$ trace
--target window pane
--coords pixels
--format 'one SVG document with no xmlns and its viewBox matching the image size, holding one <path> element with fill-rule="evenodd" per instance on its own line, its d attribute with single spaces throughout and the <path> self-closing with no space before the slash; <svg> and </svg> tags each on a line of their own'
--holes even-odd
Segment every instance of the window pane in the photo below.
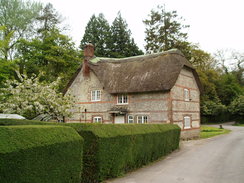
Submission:
<svg viewBox="0 0 244 183">
<path fill-rule="evenodd" d="M 118 97 L 118 103 L 122 103 L 122 96 L 120 94 Z"/>
<path fill-rule="evenodd" d="M 91 100 L 94 101 L 95 99 L 95 91 L 92 91 L 91 94 Z"/>
<path fill-rule="evenodd" d="M 123 103 L 128 103 L 127 95 L 123 95 Z"/>
<path fill-rule="evenodd" d="M 128 118 L 128 123 L 133 123 L 134 121 L 134 119 L 132 115 L 129 115 Z"/>
<path fill-rule="evenodd" d="M 143 118 L 143 122 L 146 123 L 147 123 L 147 116 L 144 116 Z"/>
<path fill-rule="evenodd" d="M 102 91 L 98 90 L 95 92 L 97 93 L 96 98 L 96 100 L 100 100 L 101 96 L 101 92 Z"/>
<path fill-rule="evenodd" d="M 142 123 L 143 118 L 141 117 L 143 116 L 138 116 L 137 121 L 137 123 Z"/>
</svg>

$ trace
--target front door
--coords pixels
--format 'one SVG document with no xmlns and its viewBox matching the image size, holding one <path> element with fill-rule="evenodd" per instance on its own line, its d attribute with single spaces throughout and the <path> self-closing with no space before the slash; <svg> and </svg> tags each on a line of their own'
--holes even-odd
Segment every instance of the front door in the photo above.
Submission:
<svg viewBox="0 0 244 183">
<path fill-rule="evenodd" d="M 120 116 L 115 116 L 114 119 L 114 123 L 117 124 L 121 124 L 125 123 L 125 117 L 122 115 L 118 115 Z"/>
</svg>

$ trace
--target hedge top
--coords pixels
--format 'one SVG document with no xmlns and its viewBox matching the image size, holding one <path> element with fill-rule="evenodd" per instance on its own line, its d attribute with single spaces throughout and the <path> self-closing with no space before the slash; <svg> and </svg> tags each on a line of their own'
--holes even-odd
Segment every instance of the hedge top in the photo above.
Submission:
<svg viewBox="0 0 244 183">
<path fill-rule="evenodd" d="M 45 126 L 48 125 L 68 126 L 74 128 L 77 132 L 86 131 L 91 131 L 95 136 L 103 138 L 109 137 L 124 136 L 134 134 L 135 134 L 158 133 L 163 131 L 176 130 L 176 129 L 180 130 L 181 129 L 177 126 L 179 125 L 167 124 L 109 124 L 103 125 L 105 124 L 89 123 L 64 123 L 46 122 L 30 120 L 7 119 L 0 119 L 0 126 L 19 125 L 41 125 Z"/>
<path fill-rule="evenodd" d="M 82 139 L 77 132 L 73 129 L 69 127 L 61 126 L 55 126 L 33 125 L 23 125 L 21 126 L 0 126 L 0 154 L 3 153 L 13 152 L 30 148 L 37 147 L 54 144 L 59 143 L 64 143 L 72 141 L 80 140 Z"/>
<path fill-rule="evenodd" d="M 83 131 L 91 131 L 95 136 L 103 138 L 107 138 L 119 136 L 125 136 L 133 134 L 135 135 L 138 134 L 159 133 L 164 132 L 162 131 L 179 130 L 180 132 L 180 127 L 179 129 L 178 125 L 168 124 L 105 124 L 107 125 L 102 124 L 78 123 L 68 123 L 64 125 L 66 125 L 72 127 L 79 133 Z"/>
<path fill-rule="evenodd" d="M 0 126 L 21 125 L 46 125 L 50 124 L 48 125 L 52 124 L 55 125 L 59 123 L 53 122 L 47 122 L 34 120 L 22 119 L 0 119 Z"/>
</svg>

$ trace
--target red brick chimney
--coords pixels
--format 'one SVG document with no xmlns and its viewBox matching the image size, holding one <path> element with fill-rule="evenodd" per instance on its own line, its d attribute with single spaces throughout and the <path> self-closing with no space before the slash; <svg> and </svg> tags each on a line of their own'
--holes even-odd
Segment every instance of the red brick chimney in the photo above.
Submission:
<svg viewBox="0 0 244 183">
<path fill-rule="evenodd" d="M 84 47 L 84 55 L 83 70 L 83 75 L 85 76 L 89 76 L 90 70 L 88 63 L 90 60 L 91 59 L 94 57 L 94 46 L 90 43 L 88 44 Z"/>
</svg>

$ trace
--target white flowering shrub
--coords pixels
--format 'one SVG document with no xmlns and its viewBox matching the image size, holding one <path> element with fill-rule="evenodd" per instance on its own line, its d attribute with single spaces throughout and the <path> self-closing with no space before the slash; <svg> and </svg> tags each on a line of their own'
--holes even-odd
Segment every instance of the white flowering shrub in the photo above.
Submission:
<svg viewBox="0 0 244 183">
<path fill-rule="evenodd" d="M 60 81 L 60 77 L 55 81 L 51 83 L 44 83 L 39 81 L 39 77 L 35 77 L 27 78 L 27 76 L 21 76 L 19 75 L 21 82 L 14 80 L 8 80 L 6 83 L 6 87 L 1 89 L 1 98 L 2 100 L 0 104 L 0 108 L 3 113 L 14 113 L 19 114 L 29 119 L 33 118 L 40 114 L 47 114 L 51 115 L 55 119 L 59 119 L 64 116 L 68 117 L 72 114 L 70 109 L 74 106 L 74 99 L 72 96 L 68 95 L 63 96 L 63 94 L 56 91 L 58 87 Z"/>
</svg>

